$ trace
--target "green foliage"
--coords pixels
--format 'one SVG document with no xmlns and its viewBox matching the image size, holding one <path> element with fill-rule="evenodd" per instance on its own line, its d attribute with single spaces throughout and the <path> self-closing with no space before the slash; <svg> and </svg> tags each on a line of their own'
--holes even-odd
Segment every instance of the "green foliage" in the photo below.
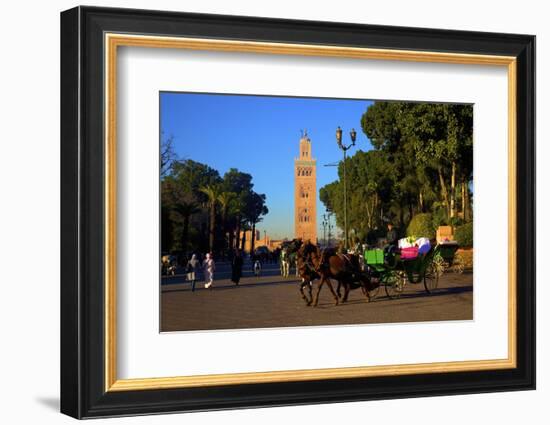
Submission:
<svg viewBox="0 0 550 425">
<path fill-rule="evenodd" d="M 454 238 L 458 243 L 460 247 L 468 248 L 473 247 L 473 222 L 470 222 L 456 228 L 454 232 Z"/>
<path fill-rule="evenodd" d="M 343 202 L 343 191 L 340 195 L 340 181 L 335 181 L 325 186 L 320 188 L 319 195 L 321 201 L 329 212 L 335 212 L 339 205 L 339 204 Z M 341 195 L 340 198 L 337 196 Z"/>
<path fill-rule="evenodd" d="M 442 205 L 435 204 L 432 208 L 432 214 L 433 226 L 436 230 L 439 226 L 444 226 L 449 224 L 449 221 L 447 216 L 447 212 L 446 208 Z"/>
<path fill-rule="evenodd" d="M 435 238 L 435 229 L 433 225 L 433 216 L 429 213 L 422 213 L 414 216 L 410 222 L 407 228 L 407 236 L 426 237 L 431 239 Z"/>
<path fill-rule="evenodd" d="M 462 218 L 458 217 L 453 217 L 449 219 L 449 224 L 455 228 L 464 224 L 464 220 Z"/>
<path fill-rule="evenodd" d="M 228 235 L 251 227 L 262 220 L 262 216 L 268 213 L 265 195 L 256 193 L 253 189 L 252 176 L 233 168 L 226 172 L 222 179 L 218 171 L 204 164 L 190 160 L 173 160 L 168 173 L 161 180 L 162 228 L 162 245 L 164 250 L 199 251 L 213 250 L 218 252 L 231 244 L 226 239 Z"/>
<path fill-rule="evenodd" d="M 364 152 L 359 150 L 347 158 L 346 164 L 347 196 L 347 221 L 349 234 L 374 239 L 373 229 L 384 227 L 384 221 L 391 221 L 405 230 L 414 216 L 424 213 L 433 213 L 430 234 L 439 225 L 451 223 L 450 216 L 456 216 L 462 206 L 458 201 L 457 195 L 462 184 L 468 185 L 472 178 L 473 157 L 472 132 L 473 109 L 471 105 L 398 102 L 376 102 L 369 106 L 361 118 L 361 127 L 374 149 Z M 320 198 L 327 209 L 335 213 L 337 225 L 342 229 L 344 225 L 344 163 L 340 162 L 337 180 L 320 189 Z M 468 211 L 471 210 L 468 198 Z"/>
</svg>

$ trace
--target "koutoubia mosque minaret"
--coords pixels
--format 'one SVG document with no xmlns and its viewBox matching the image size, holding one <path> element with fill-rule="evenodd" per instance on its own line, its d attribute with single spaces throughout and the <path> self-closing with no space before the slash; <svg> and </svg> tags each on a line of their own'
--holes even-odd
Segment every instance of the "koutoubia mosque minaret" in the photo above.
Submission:
<svg viewBox="0 0 550 425">
<path fill-rule="evenodd" d="M 312 157 L 311 142 L 305 130 L 299 142 L 300 155 L 295 160 L 294 174 L 295 178 L 295 238 L 301 238 L 305 241 L 309 240 L 314 243 L 317 243 L 316 204 L 316 160 Z"/>
</svg>

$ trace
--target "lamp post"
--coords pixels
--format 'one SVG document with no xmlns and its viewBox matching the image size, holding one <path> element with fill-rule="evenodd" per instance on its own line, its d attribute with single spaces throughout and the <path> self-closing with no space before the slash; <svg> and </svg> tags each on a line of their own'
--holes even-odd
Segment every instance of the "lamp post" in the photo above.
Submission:
<svg viewBox="0 0 550 425">
<path fill-rule="evenodd" d="M 331 221 L 332 213 L 333 212 L 329 212 L 327 216 L 328 226 L 328 246 L 331 246 L 331 234 L 332 236 L 331 230 L 332 230 L 334 226 Z"/>
<path fill-rule="evenodd" d="M 353 128 L 350 132 L 351 144 L 347 145 L 347 146 L 342 143 L 342 130 L 339 125 L 336 131 L 336 137 L 338 146 L 343 152 L 344 161 L 343 165 L 344 171 L 344 247 L 347 252 L 348 245 L 348 240 L 347 217 L 347 193 L 346 170 L 346 164 L 347 152 L 351 147 L 355 146 L 356 136 L 356 132 Z"/>
<path fill-rule="evenodd" d="M 324 239 L 325 246 L 330 247 L 331 245 L 331 230 L 333 226 L 331 222 L 331 217 L 332 213 L 329 211 L 327 211 L 327 214 L 323 214 L 323 221 Z M 328 230 L 328 242 L 327 239 L 327 228 Z"/>
</svg>

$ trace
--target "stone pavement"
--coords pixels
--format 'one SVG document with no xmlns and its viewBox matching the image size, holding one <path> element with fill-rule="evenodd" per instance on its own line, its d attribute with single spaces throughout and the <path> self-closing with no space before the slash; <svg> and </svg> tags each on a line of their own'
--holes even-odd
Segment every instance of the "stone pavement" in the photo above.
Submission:
<svg viewBox="0 0 550 425">
<path fill-rule="evenodd" d="M 189 283 L 185 282 L 183 274 L 163 279 L 161 290 L 161 332 L 173 331 L 257 328 L 322 325 L 331 325 L 456 320 L 473 320 L 473 275 L 469 273 L 461 274 L 447 273 L 440 279 L 438 289 L 432 294 L 426 294 L 423 284 L 408 284 L 400 299 L 388 299 L 382 286 L 375 299 L 367 304 L 360 289 L 352 290 L 347 303 L 336 306 L 327 285 L 323 286 L 317 308 L 306 306 L 299 293 L 299 280 L 294 276 L 281 278 L 277 264 L 265 265 L 261 278 L 253 276 L 250 265 L 245 265 L 245 273 L 238 287 L 229 280 L 230 268 L 228 264 L 219 263 L 213 290 L 204 289 L 204 282 L 198 280 L 195 292 L 191 292 Z"/>
</svg>

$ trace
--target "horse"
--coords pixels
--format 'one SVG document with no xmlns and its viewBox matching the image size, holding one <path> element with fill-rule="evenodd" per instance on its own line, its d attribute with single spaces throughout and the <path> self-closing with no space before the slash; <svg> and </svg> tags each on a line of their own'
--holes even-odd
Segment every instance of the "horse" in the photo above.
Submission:
<svg viewBox="0 0 550 425">
<path fill-rule="evenodd" d="M 302 247 L 304 245 L 301 239 L 294 239 L 287 243 L 283 249 L 287 249 L 289 268 L 291 264 L 295 264 L 296 270 L 296 276 L 301 277 L 299 290 L 302 298 L 308 306 L 311 305 L 313 299 L 312 292 L 312 281 L 320 277 L 313 269 L 307 257 L 307 253 L 304 254 Z M 304 291 L 305 288 L 308 288 L 309 298 Z"/>
<path fill-rule="evenodd" d="M 320 277 L 320 281 L 317 291 L 313 300 L 313 306 L 317 306 L 320 292 L 324 283 L 326 282 L 335 300 L 335 305 L 338 305 L 340 301 L 339 292 L 340 286 L 344 286 L 344 294 L 342 298 L 342 303 L 347 302 L 350 290 L 353 289 L 361 288 L 366 298 L 366 302 L 370 302 L 370 296 L 369 291 L 374 290 L 379 283 L 371 281 L 368 274 L 361 271 L 358 256 L 349 254 L 339 254 L 333 249 L 326 249 L 322 251 L 316 246 L 310 243 L 304 247 L 304 253 L 307 253 L 314 268 Z M 331 283 L 331 279 L 338 281 L 338 290 L 335 291 Z"/>
</svg>

